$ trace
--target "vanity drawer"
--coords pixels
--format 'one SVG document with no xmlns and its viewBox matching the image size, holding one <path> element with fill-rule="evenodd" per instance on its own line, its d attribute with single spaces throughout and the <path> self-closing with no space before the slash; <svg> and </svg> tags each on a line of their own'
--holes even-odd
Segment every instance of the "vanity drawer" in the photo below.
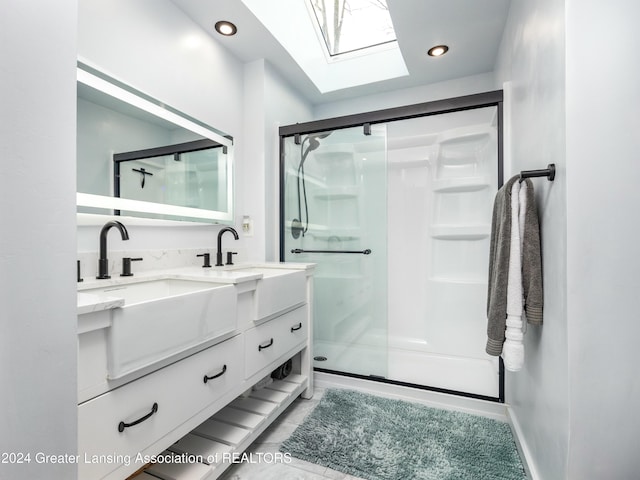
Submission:
<svg viewBox="0 0 640 480">
<path fill-rule="evenodd" d="M 130 463 L 127 472 L 134 472 L 145 464 L 136 462 L 136 455 L 212 403 L 241 382 L 244 369 L 243 347 L 244 339 L 241 334 L 228 340 L 125 385 L 79 405 L 78 411 L 79 479 L 100 479 L 123 464 Z"/>
<path fill-rule="evenodd" d="M 307 340 L 308 334 L 307 305 L 300 307 L 264 324 L 252 328 L 246 331 L 246 378 L 250 377 L 288 351 Z"/>
</svg>

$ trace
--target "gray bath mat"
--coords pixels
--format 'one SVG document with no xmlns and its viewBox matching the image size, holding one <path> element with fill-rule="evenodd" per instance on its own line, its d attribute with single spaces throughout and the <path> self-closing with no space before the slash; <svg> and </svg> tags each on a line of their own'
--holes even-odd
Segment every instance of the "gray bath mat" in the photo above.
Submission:
<svg viewBox="0 0 640 480">
<path fill-rule="evenodd" d="M 403 401 L 383 398 L 347 390 L 328 389 L 318 405 L 282 445 L 281 450 L 301 459 L 369 480 L 525 480 L 526 476 L 508 424 L 486 418 L 458 412 L 445 411 Z"/>
</svg>

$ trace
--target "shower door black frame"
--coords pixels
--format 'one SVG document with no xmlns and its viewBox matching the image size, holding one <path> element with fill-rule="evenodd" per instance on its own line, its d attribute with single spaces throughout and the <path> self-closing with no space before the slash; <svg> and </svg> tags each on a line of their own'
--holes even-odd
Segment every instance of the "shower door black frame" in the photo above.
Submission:
<svg viewBox="0 0 640 480">
<path fill-rule="evenodd" d="M 284 206 L 285 202 L 284 181 L 285 168 L 284 147 L 285 138 L 297 135 L 305 135 L 319 132 L 363 126 L 365 134 L 372 124 L 376 124 L 462 111 L 487 107 L 497 107 L 497 145 L 498 157 L 497 166 L 498 188 L 502 187 L 504 180 L 503 159 L 504 155 L 503 142 L 503 125 L 504 121 L 503 106 L 503 90 L 496 90 L 487 92 L 373 111 L 283 126 L 279 127 L 280 149 L 279 184 L 279 214 L 280 218 L 279 227 L 279 252 L 280 262 L 285 260 L 285 217 Z M 504 390 L 504 365 L 501 357 L 499 357 L 499 397 L 494 397 L 421 385 L 411 384 L 375 376 L 368 376 L 330 370 L 314 367 L 316 371 L 404 386 L 497 402 L 504 403 L 505 399 Z"/>
</svg>

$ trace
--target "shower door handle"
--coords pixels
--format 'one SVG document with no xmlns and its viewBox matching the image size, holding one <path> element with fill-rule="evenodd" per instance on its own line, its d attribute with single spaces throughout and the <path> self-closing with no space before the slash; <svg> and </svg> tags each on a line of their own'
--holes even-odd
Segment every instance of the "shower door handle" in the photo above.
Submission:
<svg viewBox="0 0 640 480">
<path fill-rule="evenodd" d="M 295 249 L 291 249 L 291 253 L 297 254 L 302 253 L 333 253 L 356 254 L 361 254 L 368 255 L 372 253 L 371 249 L 359 250 L 356 251 L 352 250 L 313 250 Z"/>
</svg>

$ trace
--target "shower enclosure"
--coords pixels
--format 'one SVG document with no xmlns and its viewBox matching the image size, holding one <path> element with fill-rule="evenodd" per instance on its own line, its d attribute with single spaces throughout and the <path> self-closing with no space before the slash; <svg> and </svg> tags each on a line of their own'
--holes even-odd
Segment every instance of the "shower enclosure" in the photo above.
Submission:
<svg viewBox="0 0 640 480">
<path fill-rule="evenodd" d="M 490 93 L 281 127 L 281 260 L 317 263 L 314 279 L 314 367 L 321 370 L 491 399 L 502 399 L 502 369 L 497 359 L 484 353 L 486 338 L 486 301 L 491 214 L 495 192 L 502 182 L 502 92 Z"/>
</svg>

